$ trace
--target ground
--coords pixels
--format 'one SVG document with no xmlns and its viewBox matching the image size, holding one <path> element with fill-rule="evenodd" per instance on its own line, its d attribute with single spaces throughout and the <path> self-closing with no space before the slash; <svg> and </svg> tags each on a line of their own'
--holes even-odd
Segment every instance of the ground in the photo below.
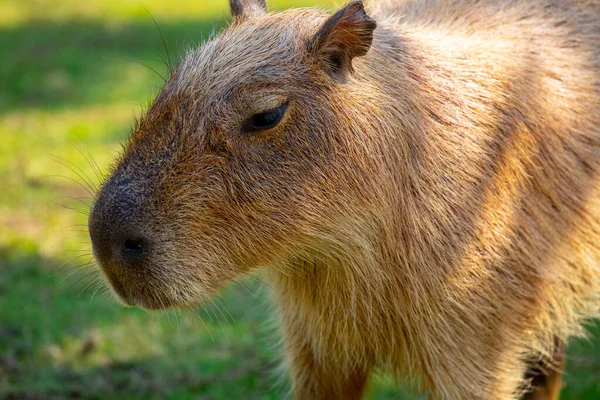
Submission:
<svg viewBox="0 0 600 400">
<path fill-rule="evenodd" d="M 95 280 L 97 267 L 85 265 L 92 259 L 85 224 L 90 195 L 127 136 L 134 118 L 156 93 L 167 70 L 162 60 L 167 58 L 159 31 L 143 6 L 147 8 L 160 25 L 174 63 L 188 47 L 195 46 L 226 22 L 226 1 L 102 0 L 79 2 L 68 0 L 1 0 L 0 5 L 0 279 L 0 398 L 15 399 L 152 399 L 277 399 L 285 395 L 285 376 L 277 370 L 277 336 L 271 320 L 272 310 L 259 276 L 247 278 L 225 289 L 219 299 L 190 311 L 154 313 L 120 307 Z M 591 339 L 576 341 L 570 347 L 564 399 L 600 399 L 600 327 L 591 327 Z M 406 389 L 396 390 L 390 378 L 378 377 L 370 389 L 369 399 L 419 399 Z M 315 0 L 285 0 L 269 2 L 276 8 L 314 4 L 330 7 L 331 3 Z"/>
</svg>

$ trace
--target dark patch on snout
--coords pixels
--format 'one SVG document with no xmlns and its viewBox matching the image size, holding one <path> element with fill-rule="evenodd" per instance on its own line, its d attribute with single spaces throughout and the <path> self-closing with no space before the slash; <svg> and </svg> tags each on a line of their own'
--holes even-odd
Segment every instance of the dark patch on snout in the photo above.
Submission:
<svg viewBox="0 0 600 400">
<path fill-rule="evenodd" d="M 89 218 L 88 225 L 94 254 L 116 292 L 127 302 L 130 302 L 127 281 L 133 272 L 144 268 L 152 249 L 152 240 L 146 229 L 147 221 L 146 211 L 147 191 L 142 179 L 136 180 L 126 177 L 115 175 L 104 185 L 98 196 Z"/>
</svg>

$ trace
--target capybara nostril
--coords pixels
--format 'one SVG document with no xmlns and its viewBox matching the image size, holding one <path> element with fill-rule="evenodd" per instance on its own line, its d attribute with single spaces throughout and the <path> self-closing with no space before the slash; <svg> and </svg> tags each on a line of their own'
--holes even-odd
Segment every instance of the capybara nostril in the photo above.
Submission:
<svg viewBox="0 0 600 400">
<path fill-rule="evenodd" d="M 123 254 L 125 258 L 139 257 L 146 253 L 147 245 L 147 240 L 139 238 L 137 239 L 126 239 L 123 244 Z"/>
<path fill-rule="evenodd" d="M 119 229 L 113 230 L 109 229 L 105 229 L 99 232 L 95 231 L 91 236 L 94 251 L 102 266 L 106 268 L 128 268 L 139 264 L 148 254 L 149 246 L 149 242 L 146 238 L 133 234 L 128 234 Z"/>
</svg>

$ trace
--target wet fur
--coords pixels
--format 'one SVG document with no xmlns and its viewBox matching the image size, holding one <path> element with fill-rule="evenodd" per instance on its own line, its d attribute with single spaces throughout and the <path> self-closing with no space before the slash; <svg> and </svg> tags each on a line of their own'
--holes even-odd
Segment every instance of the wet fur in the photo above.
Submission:
<svg viewBox="0 0 600 400">
<path fill-rule="evenodd" d="M 399 0 L 372 2 L 369 13 L 379 24 L 367 55 L 351 59 L 352 72 L 340 78 L 327 73 L 323 60 L 308 45 L 328 15 L 309 8 L 237 19 L 217 37 L 187 55 L 139 125 L 101 196 L 109 199 L 116 181 L 127 181 L 138 197 L 139 222 L 162 243 L 144 274 L 133 271 L 111 271 L 139 303 L 148 307 L 196 302 L 241 274 L 260 267 L 266 271 L 278 310 L 293 390 L 298 399 L 359 399 L 370 374 L 376 370 L 392 371 L 430 391 L 434 399 L 516 399 L 528 388 L 524 377 L 530 361 L 552 356 L 555 341 L 583 334 L 582 323 L 597 316 L 600 288 L 600 3 L 596 1 L 541 1 Z M 292 101 L 284 122 L 270 132 L 247 137 L 239 133 L 238 126 L 245 117 L 277 105 L 282 98 Z"/>
</svg>

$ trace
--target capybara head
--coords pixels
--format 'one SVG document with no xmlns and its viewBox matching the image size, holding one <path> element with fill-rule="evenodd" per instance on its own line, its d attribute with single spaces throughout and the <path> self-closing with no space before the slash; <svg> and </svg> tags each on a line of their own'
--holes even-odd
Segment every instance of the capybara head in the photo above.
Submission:
<svg viewBox="0 0 600 400">
<path fill-rule="evenodd" d="M 186 56 L 136 127 L 113 170 L 97 197 L 88 223 L 95 256 L 115 291 L 124 302 L 154 309 L 197 302 L 239 275 L 256 268 L 283 265 L 289 257 L 303 258 L 308 252 L 324 252 L 336 239 L 334 232 L 351 223 L 350 205 L 366 201 L 366 161 L 361 157 L 362 113 L 369 114 L 369 109 L 360 109 L 362 94 L 368 90 L 357 83 L 354 74 L 361 56 L 369 52 L 376 23 L 366 14 L 361 1 L 352 2 L 331 16 L 315 10 L 299 9 L 276 14 L 268 13 L 263 0 L 231 0 L 233 21 L 223 32 Z"/>
</svg>

